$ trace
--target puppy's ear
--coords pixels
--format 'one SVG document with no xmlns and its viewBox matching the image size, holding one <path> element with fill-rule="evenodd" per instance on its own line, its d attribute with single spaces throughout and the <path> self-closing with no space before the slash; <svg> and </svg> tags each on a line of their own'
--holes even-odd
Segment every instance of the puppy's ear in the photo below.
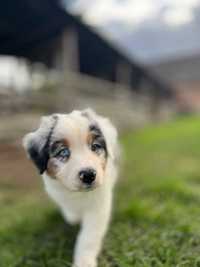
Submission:
<svg viewBox="0 0 200 267">
<path fill-rule="evenodd" d="M 40 173 L 41 175 L 46 170 L 48 161 L 49 159 L 49 147 L 54 128 L 55 128 L 58 119 L 57 115 L 50 115 L 52 116 L 48 116 L 42 117 L 39 127 L 37 130 L 26 135 L 23 139 L 23 145 L 30 159 L 34 162 Z"/>
</svg>

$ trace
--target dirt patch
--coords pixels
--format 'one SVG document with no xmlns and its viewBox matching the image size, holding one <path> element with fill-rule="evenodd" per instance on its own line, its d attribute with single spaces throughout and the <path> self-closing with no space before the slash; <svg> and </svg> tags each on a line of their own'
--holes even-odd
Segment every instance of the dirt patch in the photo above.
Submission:
<svg viewBox="0 0 200 267">
<path fill-rule="evenodd" d="M 32 188 L 36 188 L 40 183 L 41 185 L 41 180 L 38 175 L 37 171 L 29 160 L 28 160 L 25 152 L 21 146 L 15 143 L 0 143 L 0 168 L 1 172 L 0 177 L 0 188 L 10 188 L 14 187 L 15 188 L 17 187 L 30 189 Z"/>
<path fill-rule="evenodd" d="M 0 140 L 8 141 L 13 140 L 17 140 L 18 138 L 21 142 L 21 140 L 25 133 L 37 128 L 38 125 L 40 120 L 41 114 L 28 113 L 26 114 L 14 114 L 10 115 L 0 116 Z"/>
</svg>

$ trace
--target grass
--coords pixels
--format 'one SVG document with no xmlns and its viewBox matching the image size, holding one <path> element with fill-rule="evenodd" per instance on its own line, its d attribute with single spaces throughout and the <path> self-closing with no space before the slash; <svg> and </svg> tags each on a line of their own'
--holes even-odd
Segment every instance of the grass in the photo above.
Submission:
<svg viewBox="0 0 200 267">
<path fill-rule="evenodd" d="M 100 256 L 100 267 L 170 267 L 174 266 L 181 267 L 200 267 L 200 149 L 200 119 L 196 117 L 189 117 L 164 124 L 129 133 L 123 136 L 121 140 L 124 148 L 124 161 L 122 174 L 116 189 L 114 210 L 112 223 L 105 241 L 103 250 Z M 26 190 L 17 190 L 13 187 L 6 186 L 0 192 L 0 206 L 1 210 L 0 221 L 0 267 L 65 267 L 70 266 L 74 241 L 78 227 L 72 228 L 66 225 L 54 205 L 45 198 L 43 192 L 26 192 Z"/>
</svg>

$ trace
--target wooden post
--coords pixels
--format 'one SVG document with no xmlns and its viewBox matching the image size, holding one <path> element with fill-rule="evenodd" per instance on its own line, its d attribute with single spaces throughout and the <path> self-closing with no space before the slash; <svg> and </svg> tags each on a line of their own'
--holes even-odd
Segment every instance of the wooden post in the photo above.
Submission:
<svg viewBox="0 0 200 267">
<path fill-rule="evenodd" d="M 78 43 L 78 39 L 77 32 L 75 28 L 72 28 L 65 30 L 62 35 L 61 48 L 62 54 L 62 68 L 64 72 L 68 70 L 76 72 L 80 71 L 79 70 L 79 58 Z"/>
<path fill-rule="evenodd" d="M 116 67 L 116 81 L 117 83 L 126 85 L 130 87 L 131 87 L 131 65 L 128 63 L 123 61 L 119 61 Z"/>
</svg>

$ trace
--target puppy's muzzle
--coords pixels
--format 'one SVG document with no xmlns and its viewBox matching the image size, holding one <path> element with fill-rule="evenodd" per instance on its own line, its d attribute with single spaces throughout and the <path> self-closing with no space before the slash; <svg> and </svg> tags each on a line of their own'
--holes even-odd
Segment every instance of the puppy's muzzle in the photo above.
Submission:
<svg viewBox="0 0 200 267">
<path fill-rule="evenodd" d="M 96 177 L 96 171 L 93 169 L 91 168 L 87 168 L 82 170 L 79 172 L 79 177 L 83 184 L 90 186 L 91 186 L 94 181 L 95 181 Z"/>
</svg>

